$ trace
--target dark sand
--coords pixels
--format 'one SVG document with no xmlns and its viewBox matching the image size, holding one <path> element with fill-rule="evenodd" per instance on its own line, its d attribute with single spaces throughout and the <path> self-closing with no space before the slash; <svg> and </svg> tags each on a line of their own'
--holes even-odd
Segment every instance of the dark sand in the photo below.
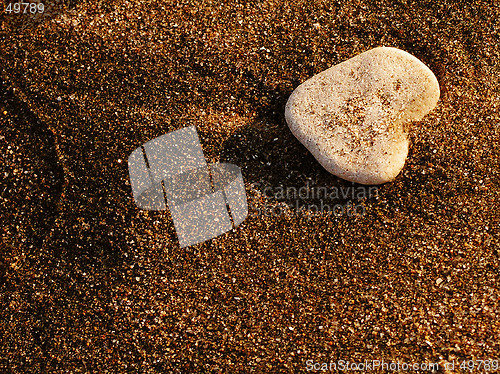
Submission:
<svg viewBox="0 0 500 374">
<path fill-rule="evenodd" d="M 500 245 L 499 6 L 488 0 L 459 5 L 454 1 L 377 1 L 273 2 L 183 2 L 177 6 L 169 2 L 132 0 L 103 2 L 85 1 L 56 5 L 39 20 L 3 15 L 0 38 L 0 174 L 2 179 L 0 211 L 0 368 L 2 372 L 163 373 L 307 372 L 306 362 L 383 360 L 404 363 L 440 363 L 440 373 L 447 362 L 470 360 L 500 359 Z M 352 185 L 326 173 L 289 131 L 284 120 L 284 104 L 294 88 L 310 76 L 366 50 L 381 45 L 398 47 L 415 55 L 429 66 L 440 82 L 442 93 L 437 109 L 412 127 L 410 152 L 405 168 L 395 181 L 379 187 L 379 197 L 364 200 L 365 216 L 306 216 L 292 212 L 281 217 L 255 217 L 256 210 L 289 202 L 265 195 L 264 187 L 348 187 Z M 238 229 L 199 245 L 180 250 L 169 212 L 143 212 L 135 207 L 128 178 L 127 157 L 137 146 L 157 136 L 190 125 L 197 125 L 207 160 L 231 162 L 242 168 L 252 213 Z"/>
</svg>

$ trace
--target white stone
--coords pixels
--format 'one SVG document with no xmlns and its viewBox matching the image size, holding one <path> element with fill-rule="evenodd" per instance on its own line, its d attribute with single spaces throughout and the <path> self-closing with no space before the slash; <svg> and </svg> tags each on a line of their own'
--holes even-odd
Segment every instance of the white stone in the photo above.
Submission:
<svg viewBox="0 0 500 374">
<path fill-rule="evenodd" d="M 430 69 L 413 55 L 398 49 L 389 47 L 378 47 L 363 53 L 330 68 L 314 76 L 295 89 L 286 104 L 285 117 L 292 132 L 297 138 L 314 156 L 327 171 L 346 180 L 362 184 L 381 184 L 393 180 L 403 168 L 409 149 L 409 124 L 422 118 L 436 106 L 440 93 L 438 81 Z"/>
</svg>

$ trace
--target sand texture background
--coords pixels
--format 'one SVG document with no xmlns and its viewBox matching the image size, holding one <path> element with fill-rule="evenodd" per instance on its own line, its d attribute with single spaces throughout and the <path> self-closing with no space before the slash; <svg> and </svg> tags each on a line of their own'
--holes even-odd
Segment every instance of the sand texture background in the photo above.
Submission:
<svg viewBox="0 0 500 374">
<path fill-rule="evenodd" d="M 418 363 L 500 358 L 500 244 L 499 7 L 496 1 L 336 1 L 174 2 L 121 0 L 54 3 L 43 17 L 32 19 L 11 14 L 1 16 L 0 51 L 0 198 L 0 368 L 5 372 L 280 373 L 306 371 L 306 361 L 379 360 Z M 284 122 L 284 105 L 292 90 L 310 76 L 367 50 L 381 45 L 402 48 L 428 65 L 440 82 L 441 98 L 435 110 L 411 128 L 411 149 L 404 169 L 394 182 L 381 186 L 377 197 L 364 200 L 365 216 L 307 216 L 295 212 L 277 217 L 256 217 L 256 210 L 291 203 L 266 194 L 265 186 L 302 187 L 306 186 L 349 187 L 353 185 L 328 174 L 293 136 Z M 135 207 L 128 178 L 127 158 L 135 148 L 158 135 L 195 124 L 208 162 L 231 162 L 242 168 L 252 214 L 237 229 L 199 245 L 180 250 L 169 212 L 143 212 Z"/>
</svg>

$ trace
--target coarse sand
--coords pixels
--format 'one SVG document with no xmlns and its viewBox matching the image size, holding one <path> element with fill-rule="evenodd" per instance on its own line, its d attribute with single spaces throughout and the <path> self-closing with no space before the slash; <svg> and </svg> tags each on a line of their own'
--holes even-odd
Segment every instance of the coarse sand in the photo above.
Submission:
<svg viewBox="0 0 500 374">
<path fill-rule="evenodd" d="M 222 1 L 82 1 L 46 3 L 46 13 L 36 16 L 3 13 L 0 19 L 0 331 L 0 371 L 8 373 L 129 373 L 301 373 L 322 362 L 379 360 L 412 364 L 439 363 L 441 373 L 468 360 L 500 359 L 500 212 L 500 141 L 499 110 L 500 84 L 500 8 L 495 1 L 295 1 Z M 284 119 L 284 106 L 292 90 L 309 77 L 376 46 L 394 46 L 414 55 L 432 69 L 440 84 L 441 98 L 435 110 L 411 128 L 410 152 L 405 167 L 395 181 L 379 186 L 375 196 L 353 200 L 347 195 L 322 201 L 331 205 L 362 204 L 364 214 L 315 214 L 317 198 L 273 195 L 279 187 L 291 190 L 360 188 L 327 173 L 289 131 Z M 141 211 L 133 203 L 126 158 L 141 144 L 162 134 L 196 124 L 207 162 L 230 162 L 242 168 L 251 214 L 237 229 L 198 245 L 180 250 L 169 211 Z"/>
</svg>

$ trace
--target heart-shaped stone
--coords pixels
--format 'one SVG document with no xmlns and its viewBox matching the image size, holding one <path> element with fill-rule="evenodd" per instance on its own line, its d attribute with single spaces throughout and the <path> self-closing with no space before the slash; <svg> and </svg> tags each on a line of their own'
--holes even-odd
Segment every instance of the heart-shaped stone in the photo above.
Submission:
<svg viewBox="0 0 500 374">
<path fill-rule="evenodd" d="M 285 112 L 286 120 L 292 132 L 297 138 L 314 156 L 327 171 L 344 179 L 361 184 L 381 184 L 393 180 L 403 168 L 409 149 L 409 124 L 422 118 L 436 106 L 440 93 L 438 81 L 430 69 L 414 56 L 397 48 L 379 47 L 370 50 L 332 67 L 314 76 L 295 89 L 287 102 Z"/>
</svg>

